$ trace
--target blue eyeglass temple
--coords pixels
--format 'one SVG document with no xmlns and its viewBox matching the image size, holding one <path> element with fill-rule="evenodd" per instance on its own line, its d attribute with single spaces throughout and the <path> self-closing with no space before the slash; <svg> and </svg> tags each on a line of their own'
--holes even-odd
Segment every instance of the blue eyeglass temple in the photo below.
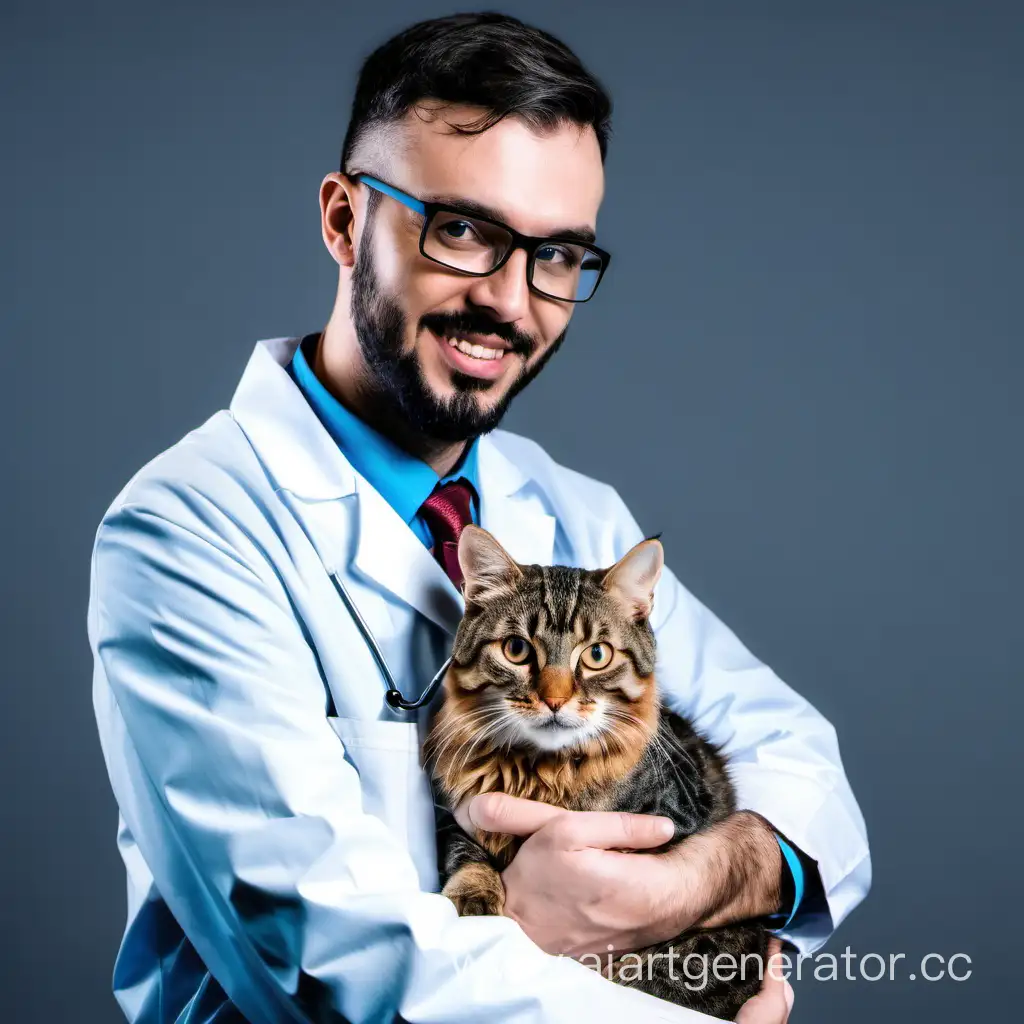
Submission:
<svg viewBox="0 0 1024 1024">
<path fill-rule="evenodd" d="M 359 174 L 356 179 L 366 184 L 375 190 L 391 197 L 418 213 L 422 215 L 426 215 L 426 209 L 423 203 L 411 196 L 369 175 Z"/>
<path fill-rule="evenodd" d="M 354 176 L 355 180 L 360 181 L 375 190 L 391 197 L 421 215 L 426 216 L 426 209 L 425 204 L 408 194 L 372 176 L 360 173 Z M 585 263 L 583 267 L 592 273 L 596 272 L 593 267 L 587 267 Z M 592 289 L 590 295 L 594 294 Z"/>
</svg>

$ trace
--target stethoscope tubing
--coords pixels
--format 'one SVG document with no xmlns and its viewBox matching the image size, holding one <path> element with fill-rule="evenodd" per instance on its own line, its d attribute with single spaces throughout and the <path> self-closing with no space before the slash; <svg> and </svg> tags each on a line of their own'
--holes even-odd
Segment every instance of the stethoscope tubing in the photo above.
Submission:
<svg viewBox="0 0 1024 1024">
<path fill-rule="evenodd" d="M 402 694 L 378 644 L 369 627 L 337 573 L 333 573 L 333 578 L 340 595 L 375 660 L 387 687 L 385 701 L 390 709 L 396 712 L 416 711 L 428 704 L 440 686 L 452 660 L 451 655 L 446 659 L 429 684 L 415 700 L 409 700 Z"/>
</svg>

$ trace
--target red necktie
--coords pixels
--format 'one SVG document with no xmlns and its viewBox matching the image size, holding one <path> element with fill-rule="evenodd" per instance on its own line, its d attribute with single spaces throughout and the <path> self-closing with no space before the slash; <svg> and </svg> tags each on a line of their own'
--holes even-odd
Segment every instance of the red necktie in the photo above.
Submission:
<svg viewBox="0 0 1024 1024">
<path fill-rule="evenodd" d="M 475 491 L 467 480 L 462 478 L 444 485 L 438 485 L 419 509 L 419 513 L 426 522 L 434 540 L 433 551 L 434 556 L 456 587 L 461 587 L 463 580 L 457 554 L 458 541 L 464 527 L 473 521 L 471 504 Z"/>
</svg>

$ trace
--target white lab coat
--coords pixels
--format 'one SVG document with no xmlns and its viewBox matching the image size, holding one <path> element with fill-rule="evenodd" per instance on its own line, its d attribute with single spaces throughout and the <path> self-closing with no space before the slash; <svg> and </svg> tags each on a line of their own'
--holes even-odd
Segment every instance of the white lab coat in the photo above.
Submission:
<svg viewBox="0 0 1024 1024">
<path fill-rule="evenodd" d="M 407 696 L 418 694 L 445 657 L 462 609 L 461 597 L 412 531 L 344 458 L 284 369 L 299 339 L 258 342 L 230 406 L 141 469 L 112 503 L 96 535 L 88 622 L 94 657 L 94 705 L 106 764 L 120 811 L 119 846 L 128 874 L 128 922 L 114 977 L 115 994 L 131 1021 L 212 1021 L 228 997 L 253 1024 L 289 1021 L 391 1022 L 397 1014 L 413 1024 L 529 1024 L 707 1019 L 609 982 L 574 960 L 546 955 L 508 918 L 460 918 L 438 888 L 431 794 L 418 758 L 426 715 L 396 716 L 383 702 L 385 685 L 331 578 L 340 573 Z M 867 893 L 871 869 L 863 820 L 845 779 L 833 729 L 666 571 L 656 591 L 654 616 L 664 697 L 729 752 L 741 807 L 756 810 L 818 862 L 834 925 Z M 478 443 L 482 522 L 520 562 L 608 566 L 643 534 L 613 489 L 560 466 L 530 440 L 498 430 Z M 830 921 L 791 936 L 807 950 L 822 943 Z"/>
</svg>

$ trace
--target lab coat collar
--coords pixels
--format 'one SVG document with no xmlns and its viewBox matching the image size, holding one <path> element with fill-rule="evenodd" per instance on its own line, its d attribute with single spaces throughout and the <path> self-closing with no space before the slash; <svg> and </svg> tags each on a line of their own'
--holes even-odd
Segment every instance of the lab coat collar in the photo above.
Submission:
<svg viewBox="0 0 1024 1024">
<path fill-rule="evenodd" d="M 272 338 L 257 343 L 231 401 L 230 412 L 245 433 L 276 487 L 305 500 L 331 500 L 354 493 L 356 484 L 355 472 L 327 431 L 321 424 L 286 369 L 301 338 Z"/>
<path fill-rule="evenodd" d="M 258 342 L 229 407 L 278 489 L 289 493 L 291 510 L 301 520 L 329 573 L 353 572 L 402 600 L 453 635 L 465 608 L 461 595 L 418 537 L 385 500 L 348 462 L 285 369 L 301 339 L 275 338 Z M 549 564 L 554 544 L 555 520 L 543 506 L 528 467 L 512 463 L 491 435 L 483 435 L 477 444 L 482 526 L 494 534 L 517 562 Z"/>
</svg>

